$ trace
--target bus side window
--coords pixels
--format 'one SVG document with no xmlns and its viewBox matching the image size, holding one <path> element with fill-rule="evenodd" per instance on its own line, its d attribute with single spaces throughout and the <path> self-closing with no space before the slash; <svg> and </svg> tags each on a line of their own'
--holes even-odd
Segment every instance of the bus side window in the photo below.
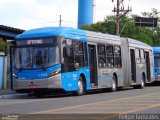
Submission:
<svg viewBox="0 0 160 120">
<path fill-rule="evenodd" d="M 114 67 L 119 68 L 122 66 L 121 61 L 121 50 L 120 46 L 115 45 L 114 48 Z"/>
<path fill-rule="evenodd" d="M 64 40 L 62 44 L 63 46 L 63 54 L 64 62 L 67 63 L 73 63 L 74 61 L 73 55 L 73 51 L 72 40 L 66 39 L 68 40 Z"/>
<path fill-rule="evenodd" d="M 106 56 L 107 60 L 107 67 L 109 68 L 113 68 L 114 66 L 113 67 L 114 63 L 114 58 L 113 49 L 113 45 L 107 45 L 106 48 L 106 52 L 107 58 Z"/>
<path fill-rule="evenodd" d="M 80 41 L 73 41 L 74 51 L 75 64 L 76 63 L 80 64 L 79 65 L 79 67 L 84 67 L 85 65 L 85 56 L 84 43 Z"/>
<path fill-rule="evenodd" d="M 101 44 L 98 44 L 97 48 L 98 46 L 98 62 L 99 68 L 105 68 L 106 66 L 106 56 L 105 45 Z"/>
<path fill-rule="evenodd" d="M 66 58 L 72 56 L 70 55 L 71 53 L 70 49 L 69 44 L 68 46 L 65 39 L 63 42 L 63 57 Z"/>
<path fill-rule="evenodd" d="M 140 51 L 140 56 L 142 64 L 143 63 L 145 62 L 145 57 L 144 50 L 142 48 Z"/>
<path fill-rule="evenodd" d="M 139 49 L 137 49 L 135 50 L 136 58 L 137 63 L 140 63 L 140 53 Z"/>
</svg>

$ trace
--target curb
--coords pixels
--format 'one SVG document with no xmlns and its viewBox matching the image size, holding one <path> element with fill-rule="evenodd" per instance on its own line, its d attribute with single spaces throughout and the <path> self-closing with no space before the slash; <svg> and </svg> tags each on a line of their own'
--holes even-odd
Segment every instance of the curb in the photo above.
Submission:
<svg viewBox="0 0 160 120">
<path fill-rule="evenodd" d="M 14 94 L 2 95 L 1 94 L 0 99 L 9 99 L 16 98 L 27 97 L 29 95 L 26 93 L 22 94 Z"/>
</svg>

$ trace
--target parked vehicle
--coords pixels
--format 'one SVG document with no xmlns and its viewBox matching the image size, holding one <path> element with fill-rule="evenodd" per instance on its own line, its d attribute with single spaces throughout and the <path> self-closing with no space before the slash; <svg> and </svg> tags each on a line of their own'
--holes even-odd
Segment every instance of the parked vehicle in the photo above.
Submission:
<svg viewBox="0 0 160 120">
<path fill-rule="evenodd" d="M 63 90 L 67 92 L 75 92 L 79 95 L 83 95 L 87 90 L 105 88 L 112 88 L 112 91 L 116 91 L 118 87 L 125 87 L 132 86 L 135 88 L 144 88 L 145 83 L 149 83 L 154 80 L 153 69 L 153 60 L 152 47 L 139 41 L 128 38 L 122 38 L 118 36 L 93 32 L 86 31 L 78 29 L 69 28 L 63 27 L 50 27 L 46 28 L 42 28 L 29 30 L 17 36 L 15 40 L 16 44 L 15 46 L 11 48 L 12 66 L 12 87 L 15 91 L 20 92 L 29 92 L 34 91 L 37 96 L 41 95 L 47 91 L 49 92 L 53 92 L 56 90 Z"/>
</svg>

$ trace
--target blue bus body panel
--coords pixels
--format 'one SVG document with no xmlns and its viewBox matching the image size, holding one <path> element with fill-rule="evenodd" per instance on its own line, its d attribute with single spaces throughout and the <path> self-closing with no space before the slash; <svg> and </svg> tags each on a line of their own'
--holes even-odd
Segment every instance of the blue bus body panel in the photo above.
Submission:
<svg viewBox="0 0 160 120">
<path fill-rule="evenodd" d="M 67 91 L 76 91 L 78 88 L 78 80 L 80 76 L 80 74 L 84 74 L 84 75 L 86 78 L 86 89 L 89 90 L 90 88 L 90 73 L 89 68 L 82 68 L 78 70 L 77 71 L 71 72 L 62 73 L 61 76 L 62 84 L 62 88 Z"/>
<path fill-rule="evenodd" d="M 155 69 L 155 73 L 154 71 L 155 75 L 156 76 L 160 74 L 160 69 Z"/>
<path fill-rule="evenodd" d="M 153 47 L 153 53 L 156 54 L 160 54 L 160 47 Z M 153 66 L 155 67 L 155 71 L 153 72 L 155 72 L 155 76 L 158 76 L 160 73 L 160 68 L 157 67 L 157 66 Z"/>
<path fill-rule="evenodd" d="M 49 37 L 56 37 L 61 36 L 65 38 L 66 39 L 74 39 L 87 42 L 88 40 L 86 34 L 87 33 L 83 30 L 71 28 L 65 27 L 47 27 L 45 28 L 39 28 L 26 31 L 16 37 L 16 41 L 20 41 L 26 39 L 35 39 Z M 80 76 L 80 74 L 83 74 L 85 76 L 86 80 L 86 88 L 87 90 L 90 89 L 90 71 L 89 67 L 85 68 L 81 68 L 78 70 L 71 72 L 61 73 L 61 78 L 62 88 L 67 91 L 76 91 L 78 88 L 78 80 Z M 13 72 L 19 77 L 17 78 L 23 80 L 38 79 L 45 79 L 49 77 L 49 73 L 57 69 L 61 68 L 61 65 L 57 65 L 49 68 L 36 70 L 24 70 L 20 71 L 13 68 Z"/>
<path fill-rule="evenodd" d="M 72 39 L 76 39 L 84 41 L 88 41 L 87 40 L 86 34 L 84 30 L 77 29 L 66 27 L 47 27 L 45 28 L 39 28 L 26 31 L 25 32 L 21 34 L 16 37 L 16 40 L 25 39 L 29 39 L 38 38 L 47 37 L 60 36 L 64 36 L 65 38 Z"/>
<path fill-rule="evenodd" d="M 157 53 L 158 54 L 159 53 L 160 55 L 160 47 L 153 47 L 153 53 Z"/>
<path fill-rule="evenodd" d="M 15 69 L 13 69 L 13 72 L 17 75 L 18 79 L 23 80 L 39 79 L 44 79 L 49 77 L 49 73 L 51 73 L 51 72 L 61 68 L 61 65 L 60 64 L 49 68 L 41 69 L 35 70 L 37 69 L 33 70 L 20 70 L 22 71 Z"/>
</svg>

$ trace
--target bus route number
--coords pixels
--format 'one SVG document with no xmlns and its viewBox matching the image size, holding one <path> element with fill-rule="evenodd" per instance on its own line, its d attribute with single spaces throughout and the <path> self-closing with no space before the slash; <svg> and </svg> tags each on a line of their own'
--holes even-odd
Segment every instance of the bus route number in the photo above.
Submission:
<svg viewBox="0 0 160 120">
<path fill-rule="evenodd" d="M 41 40 L 27 40 L 27 45 L 36 44 L 42 44 L 44 42 Z"/>
</svg>

